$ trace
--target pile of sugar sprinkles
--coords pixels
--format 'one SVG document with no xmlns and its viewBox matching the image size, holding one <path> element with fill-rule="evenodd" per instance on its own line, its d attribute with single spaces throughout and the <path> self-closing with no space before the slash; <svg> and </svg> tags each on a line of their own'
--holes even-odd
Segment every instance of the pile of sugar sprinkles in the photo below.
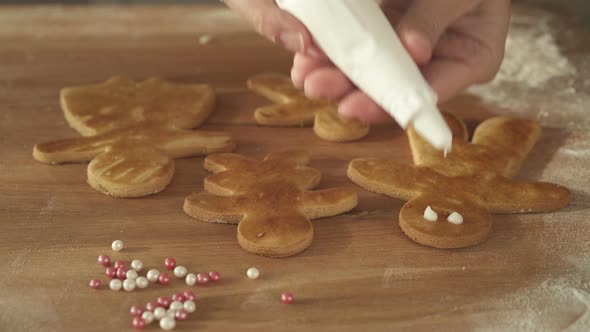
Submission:
<svg viewBox="0 0 590 332">
<path fill-rule="evenodd" d="M 217 271 L 192 273 L 185 266 L 177 265 L 176 260 L 171 257 L 164 258 L 164 267 L 166 271 L 162 272 L 155 268 L 147 271 L 144 276 L 140 274 L 145 266 L 140 259 L 133 259 L 128 265 L 119 259 L 111 265 L 111 257 L 102 254 L 98 258 L 98 264 L 106 268 L 105 274 L 110 280 L 107 286 L 114 291 L 119 291 L 123 289 L 129 293 L 137 288 L 141 289 L 146 288 L 151 284 L 169 285 L 173 279 L 170 274 L 179 279 L 184 279 L 186 286 L 204 285 L 221 281 L 221 274 Z M 173 330 L 176 326 L 176 322 L 187 320 L 196 309 L 196 296 L 192 291 L 188 290 L 181 293 L 175 293 L 171 297 L 161 296 L 155 300 L 147 303 L 144 307 L 137 305 L 132 306 L 129 311 L 132 316 L 132 326 L 136 329 L 142 329 L 158 320 L 161 328 L 165 330 Z M 281 303 L 290 304 L 295 300 L 293 294 L 289 292 L 281 293 Z M 260 273 L 257 268 L 252 267 L 247 270 L 246 275 L 249 279 L 259 279 Z M 113 251 L 118 252 L 124 249 L 124 243 L 120 240 L 115 240 L 111 247 Z M 90 288 L 101 289 L 103 284 L 100 279 L 92 279 L 89 283 Z"/>
</svg>

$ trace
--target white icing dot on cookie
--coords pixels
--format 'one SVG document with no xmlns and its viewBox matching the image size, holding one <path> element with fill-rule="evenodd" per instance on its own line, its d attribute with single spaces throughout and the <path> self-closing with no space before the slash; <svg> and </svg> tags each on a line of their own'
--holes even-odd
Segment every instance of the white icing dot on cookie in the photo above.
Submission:
<svg viewBox="0 0 590 332">
<path fill-rule="evenodd" d="M 428 205 L 424 212 L 424 219 L 425 219 L 429 221 L 434 222 L 438 220 L 438 214 L 429 206 Z"/>
<path fill-rule="evenodd" d="M 448 222 L 458 225 L 463 223 L 463 219 L 462 215 L 456 212 L 452 212 L 447 219 Z"/>
</svg>

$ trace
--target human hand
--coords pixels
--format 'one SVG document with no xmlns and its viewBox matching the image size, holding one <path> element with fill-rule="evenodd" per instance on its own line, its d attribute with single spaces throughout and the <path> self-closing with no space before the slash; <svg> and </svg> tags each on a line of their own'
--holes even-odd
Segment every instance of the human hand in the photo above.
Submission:
<svg viewBox="0 0 590 332">
<path fill-rule="evenodd" d="M 421 0 L 380 0 L 384 12 L 394 27 L 403 44 L 420 68 L 424 76 L 438 96 L 440 102 L 446 101 L 471 84 L 487 82 L 495 76 L 502 62 L 509 19 L 509 0 L 457 0 L 443 1 Z M 294 84 L 305 91 L 306 95 L 311 98 L 328 98 L 339 101 L 339 114 L 368 122 L 375 122 L 387 117 L 383 110 L 365 94 L 354 86 L 345 75 L 326 58 L 309 52 L 303 53 L 298 51 L 295 57 L 291 74 Z"/>
<path fill-rule="evenodd" d="M 310 34 L 304 25 L 294 17 L 288 13 L 282 10 L 276 5 L 274 0 L 222 0 L 231 8 L 238 12 L 253 25 L 258 32 L 266 37 L 276 44 L 280 45 L 289 50 L 295 53 L 312 57 L 323 58 L 322 52 L 314 45 Z"/>
</svg>

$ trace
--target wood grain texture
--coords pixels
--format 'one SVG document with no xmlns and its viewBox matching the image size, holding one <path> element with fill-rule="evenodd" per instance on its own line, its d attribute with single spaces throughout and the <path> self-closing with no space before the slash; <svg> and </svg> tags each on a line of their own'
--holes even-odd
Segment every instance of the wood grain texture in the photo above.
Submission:
<svg viewBox="0 0 590 332">
<path fill-rule="evenodd" d="M 131 331 L 128 307 L 188 288 L 175 279 L 171 287 L 151 287 L 131 293 L 89 290 L 87 283 L 93 276 L 107 281 L 95 260 L 103 252 L 117 259 L 142 259 L 147 267 L 161 267 L 165 256 L 173 256 L 192 271 L 220 270 L 224 279 L 219 286 L 194 288 L 199 297 L 197 313 L 189 321 L 178 323 L 178 331 L 281 331 L 504 330 L 559 330 L 589 326 L 590 232 L 589 214 L 590 162 L 588 151 L 590 113 L 561 114 L 558 108 L 545 109 L 553 123 L 544 122 L 543 135 L 516 178 L 555 182 L 569 187 L 575 194 L 571 206 L 556 213 L 494 216 L 494 227 L 488 242 L 472 248 L 448 251 L 423 247 L 406 238 L 396 224 L 402 201 L 366 192 L 352 184 L 345 175 L 347 163 L 353 158 L 374 156 L 411 162 L 406 135 L 391 123 L 373 127 L 367 138 L 358 142 L 342 144 L 325 142 L 314 135 L 311 128 L 269 128 L 256 126 L 251 112 L 268 101 L 246 90 L 246 78 L 262 72 L 289 72 L 290 56 L 247 30 L 243 21 L 221 9 L 205 7 L 36 7 L 0 7 L 0 286 L 0 331 Z M 216 86 L 219 107 L 202 130 L 223 130 L 231 133 L 239 146 L 235 152 L 259 159 L 271 151 L 306 148 L 311 153 L 311 166 L 323 172 L 319 189 L 350 185 L 359 193 L 359 206 L 349 214 L 314 221 L 315 240 L 307 250 L 292 258 L 278 260 L 255 256 L 241 250 L 237 243 L 235 226 L 203 223 L 195 221 L 182 211 L 183 198 L 202 185 L 209 173 L 202 168 L 203 158 L 177 159 L 175 178 L 161 194 L 140 199 L 114 199 L 93 191 L 85 182 L 85 164 L 50 166 L 34 162 L 30 150 L 36 142 L 76 135 L 66 124 L 59 106 L 59 88 L 101 81 L 117 73 L 139 79 L 157 75 L 176 82 L 205 82 Z M 558 24 L 561 45 L 583 79 L 590 77 L 588 34 L 563 22 Z M 535 109 L 528 113 L 487 107 L 470 97 L 460 97 L 446 107 L 466 117 L 470 126 L 494 114 L 536 117 Z M 551 89 L 531 94 L 537 106 L 551 102 Z M 293 291 L 297 303 L 286 308 L 279 300 L 282 291 Z M 122 238 L 129 248 L 115 255 L 110 249 L 111 241 Z M 263 273 L 258 281 L 247 280 L 245 270 L 254 265 Z M 211 45 L 199 45 L 198 36 L 204 33 L 214 35 Z"/>
</svg>

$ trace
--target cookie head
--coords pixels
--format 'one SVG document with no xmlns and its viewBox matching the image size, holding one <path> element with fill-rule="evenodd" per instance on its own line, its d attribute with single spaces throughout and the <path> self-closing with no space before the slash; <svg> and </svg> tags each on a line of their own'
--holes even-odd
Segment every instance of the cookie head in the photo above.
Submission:
<svg viewBox="0 0 590 332">
<path fill-rule="evenodd" d="M 148 147 L 137 147 L 132 149 L 128 149 L 124 146 L 115 145 L 108 148 L 107 151 L 99 155 L 90 162 L 87 169 L 87 178 L 88 184 L 98 191 L 110 195 L 121 197 L 137 197 L 161 191 L 168 185 L 172 178 L 174 173 L 174 160 L 164 153 L 155 149 Z"/>
<path fill-rule="evenodd" d="M 116 129 L 128 127 L 144 123 L 167 125 L 185 129 L 197 127 L 209 116 L 213 109 L 215 101 L 215 95 L 213 90 L 210 86 L 202 84 L 174 84 L 158 78 L 151 78 L 141 82 L 135 82 L 125 77 L 113 77 L 105 82 L 97 84 L 64 88 L 60 94 L 61 105 L 68 123 L 83 136 L 90 136 L 104 133 Z"/>
<path fill-rule="evenodd" d="M 421 244 L 437 248 L 459 248 L 471 246 L 485 241 L 489 235 L 492 225 L 491 216 L 487 211 L 483 210 L 475 205 L 467 203 L 464 201 L 454 201 L 450 199 L 425 195 L 409 201 L 403 205 L 400 211 L 399 218 L 399 224 L 401 229 L 408 237 Z M 436 221 L 424 219 L 424 212 L 429 205 L 439 215 Z M 448 221 L 448 216 L 461 210 L 462 224 L 455 224 Z"/>
</svg>

